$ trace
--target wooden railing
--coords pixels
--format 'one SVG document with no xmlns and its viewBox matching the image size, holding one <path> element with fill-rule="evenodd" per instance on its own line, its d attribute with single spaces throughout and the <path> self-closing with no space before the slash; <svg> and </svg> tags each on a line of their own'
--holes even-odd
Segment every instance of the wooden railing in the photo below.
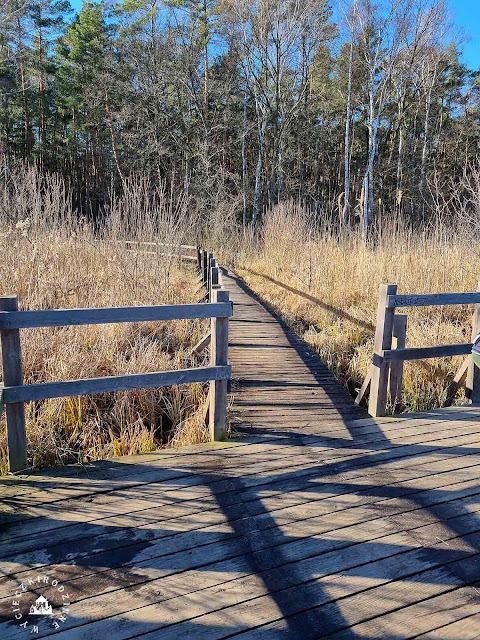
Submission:
<svg viewBox="0 0 480 640">
<path fill-rule="evenodd" d="M 210 382 L 210 399 L 209 426 L 212 440 L 224 440 L 226 431 L 227 381 L 231 376 L 231 368 L 228 363 L 228 320 L 232 313 L 232 308 L 227 291 L 221 286 L 217 263 L 214 269 L 210 268 L 208 282 L 209 300 L 205 303 L 111 308 L 57 309 L 19 311 L 17 296 L 0 296 L 0 336 L 2 349 L 3 381 L 2 398 L 6 411 L 10 471 L 18 471 L 27 468 L 27 453 L 24 403 L 52 398 L 144 388 L 150 388 L 198 382 Z M 23 384 L 23 377 L 20 341 L 20 330 L 38 327 L 51 327 L 96 324 L 211 318 L 211 350 L 209 366 L 179 370 L 35 384 Z"/>
<path fill-rule="evenodd" d="M 356 398 L 356 403 L 360 404 L 369 392 L 368 412 L 375 417 L 385 415 L 389 396 L 393 407 L 401 405 L 403 368 L 404 361 L 463 355 L 468 355 L 447 390 L 446 407 L 451 404 L 458 389 L 465 383 L 467 398 L 472 402 L 480 402 L 480 370 L 475 365 L 471 356 L 472 343 L 446 345 L 418 348 L 405 348 L 407 324 L 407 316 L 396 314 L 396 309 L 408 307 L 462 305 L 475 304 L 475 309 L 472 326 L 472 341 L 480 331 L 480 291 L 468 293 L 446 293 L 415 295 L 397 295 L 397 285 L 384 283 L 380 286 L 374 347 L 373 361 L 365 381 Z"/>
</svg>

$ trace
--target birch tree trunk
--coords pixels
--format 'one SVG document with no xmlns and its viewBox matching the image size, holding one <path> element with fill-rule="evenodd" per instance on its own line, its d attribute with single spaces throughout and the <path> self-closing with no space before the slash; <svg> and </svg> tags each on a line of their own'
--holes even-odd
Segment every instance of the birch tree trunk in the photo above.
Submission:
<svg viewBox="0 0 480 640">
<path fill-rule="evenodd" d="M 343 219 L 345 224 L 348 224 L 350 220 L 350 131 L 352 116 L 352 91 L 353 69 L 354 35 L 354 28 L 352 23 L 351 31 L 350 52 L 349 57 L 348 80 L 346 118 L 345 136 L 344 179 L 344 204 Z"/>
</svg>

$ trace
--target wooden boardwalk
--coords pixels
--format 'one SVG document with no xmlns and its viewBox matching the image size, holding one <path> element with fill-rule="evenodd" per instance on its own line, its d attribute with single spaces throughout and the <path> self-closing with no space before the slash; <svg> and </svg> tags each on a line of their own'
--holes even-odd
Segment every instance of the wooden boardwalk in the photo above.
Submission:
<svg viewBox="0 0 480 640">
<path fill-rule="evenodd" d="M 376 420 L 363 416 L 317 358 L 232 277 L 224 279 L 235 303 L 230 352 L 234 373 L 233 422 L 241 437 L 226 443 L 135 456 L 78 467 L 55 468 L 26 477 L 0 479 L 0 640 L 51 637 L 57 640 L 196 639 L 211 640 L 235 636 L 244 639 L 389 639 L 424 638 L 443 640 L 479 638 L 480 627 L 480 408 L 472 406 Z M 62 618 L 28 615 L 39 591 L 39 583 L 59 581 L 45 593 L 56 610 L 64 603 Z"/>
</svg>

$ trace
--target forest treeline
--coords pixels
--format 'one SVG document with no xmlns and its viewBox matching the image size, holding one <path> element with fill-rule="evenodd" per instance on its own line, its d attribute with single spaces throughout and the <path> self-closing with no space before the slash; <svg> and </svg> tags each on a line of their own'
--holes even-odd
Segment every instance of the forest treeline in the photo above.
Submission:
<svg viewBox="0 0 480 640">
<path fill-rule="evenodd" d="M 76 14 L 66 0 L 0 0 L 0 155 L 4 173 L 17 161 L 38 164 L 44 172 L 60 172 L 71 186 L 78 207 L 88 216 L 107 208 L 109 191 L 121 189 L 132 176 L 141 175 L 170 187 L 172 196 L 187 197 L 192 205 L 204 211 L 229 210 L 246 224 L 256 223 L 265 207 L 288 197 L 322 215 L 368 226 L 381 215 L 399 212 L 418 222 L 448 208 L 452 192 L 461 189 L 462 178 L 479 156 L 480 114 L 480 74 L 461 63 L 461 41 L 452 26 L 447 5 L 441 0 L 340 0 L 333 8 L 328 0 L 124 0 L 84 4 Z"/>
</svg>

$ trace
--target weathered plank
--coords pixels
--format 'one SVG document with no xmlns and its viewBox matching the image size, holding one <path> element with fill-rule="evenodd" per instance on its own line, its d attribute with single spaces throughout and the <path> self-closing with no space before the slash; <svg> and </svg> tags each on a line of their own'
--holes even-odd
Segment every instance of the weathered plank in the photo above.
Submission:
<svg viewBox="0 0 480 640">
<path fill-rule="evenodd" d="M 224 365 L 141 374 L 137 374 L 78 380 L 74 380 L 63 382 L 43 383 L 17 386 L 6 386 L 3 391 L 5 404 L 24 402 L 52 398 L 75 396 L 87 394 L 120 391 L 143 388 L 150 388 L 199 382 L 207 382 L 213 380 L 227 380 L 231 375 L 231 366 Z"/>
<path fill-rule="evenodd" d="M 382 359 L 386 362 L 395 362 L 435 358 L 451 356 L 466 355 L 471 353 L 472 347 L 471 343 L 462 344 L 444 345 L 428 347 L 384 350 Z"/>
<path fill-rule="evenodd" d="M 94 324 L 122 323 L 127 322 L 160 321 L 179 319 L 200 319 L 216 317 L 230 317 L 232 313 L 231 305 L 224 303 L 163 305 L 152 306 L 105 308 L 69 309 L 59 309 L 0 312 L 0 329 L 16 329 L 40 327 L 72 326 Z"/>
<path fill-rule="evenodd" d="M 27 449 L 25 411 L 23 401 L 19 400 L 6 406 L 9 470 L 13 473 L 27 468 Z M 18 329 L 4 329 L 0 331 L 2 351 L 3 379 L 4 386 L 17 385 L 22 385 L 23 377 L 20 337 Z M 9 296 L 0 298 L 0 313 L 15 313 L 18 308 L 17 296 Z M 2 389 L 2 402 L 7 403 L 5 389 Z"/>
<path fill-rule="evenodd" d="M 464 305 L 480 303 L 480 292 L 471 292 L 465 293 L 447 293 L 425 294 L 401 294 L 403 295 L 390 294 L 387 299 L 387 304 L 389 308 L 407 307 L 434 306 Z"/>
</svg>

